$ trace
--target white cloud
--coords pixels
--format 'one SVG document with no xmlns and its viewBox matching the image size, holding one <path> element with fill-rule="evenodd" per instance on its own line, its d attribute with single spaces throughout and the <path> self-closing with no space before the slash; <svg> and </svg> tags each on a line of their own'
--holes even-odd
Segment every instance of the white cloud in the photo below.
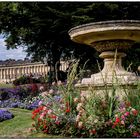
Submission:
<svg viewBox="0 0 140 140">
<path fill-rule="evenodd" d="M 24 59 L 26 56 L 26 54 L 23 50 L 23 48 L 13 49 L 7 50 L 5 45 L 7 44 L 4 42 L 4 40 L 0 34 L 0 60 L 4 60 L 12 58 L 10 59 L 17 59 L 15 60 L 20 59 Z"/>
</svg>

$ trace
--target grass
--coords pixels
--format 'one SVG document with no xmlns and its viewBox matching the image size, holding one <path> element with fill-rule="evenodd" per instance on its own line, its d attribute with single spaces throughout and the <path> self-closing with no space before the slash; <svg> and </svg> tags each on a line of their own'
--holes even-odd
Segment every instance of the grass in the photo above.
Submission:
<svg viewBox="0 0 140 140">
<path fill-rule="evenodd" d="M 12 88 L 13 86 L 13 84 L 0 83 L 0 88 Z"/>
<path fill-rule="evenodd" d="M 32 124 L 33 122 L 31 118 L 31 112 L 33 111 L 26 110 L 24 109 L 14 108 L 9 110 L 16 116 L 13 119 L 1 122 L 0 123 L 0 138 L 61 138 L 58 136 L 49 135 L 45 134 L 39 133 L 34 133 L 28 130 L 31 128 L 32 128 Z"/>
</svg>

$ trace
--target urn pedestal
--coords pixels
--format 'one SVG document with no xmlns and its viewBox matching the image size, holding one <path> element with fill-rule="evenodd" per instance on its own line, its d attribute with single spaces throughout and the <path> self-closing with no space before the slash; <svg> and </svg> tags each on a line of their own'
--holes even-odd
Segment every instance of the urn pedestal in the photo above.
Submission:
<svg viewBox="0 0 140 140">
<path fill-rule="evenodd" d="M 101 54 L 98 56 L 104 59 L 104 67 L 99 73 L 93 74 L 92 73 L 91 78 L 84 78 L 81 83 L 75 86 L 86 92 L 90 92 L 88 90 L 89 86 L 99 93 L 104 92 L 106 92 L 106 87 L 108 88 L 109 92 L 111 91 L 114 86 L 118 86 L 117 93 L 118 94 L 125 94 L 126 90 L 137 89 L 137 81 L 140 80 L 140 77 L 136 76 L 136 74 L 134 73 L 129 72 L 124 69 L 122 65 L 122 58 L 126 56 L 126 50 L 132 46 L 135 42 L 140 41 L 140 21 L 136 20 L 119 20 L 115 21 L 110 21 L 98 22 L 82 25 L 72 28 L 69 32 L 70 37 L 73 41 L 81 44 L 85 44 L 96 49 Z"/>
</svg>

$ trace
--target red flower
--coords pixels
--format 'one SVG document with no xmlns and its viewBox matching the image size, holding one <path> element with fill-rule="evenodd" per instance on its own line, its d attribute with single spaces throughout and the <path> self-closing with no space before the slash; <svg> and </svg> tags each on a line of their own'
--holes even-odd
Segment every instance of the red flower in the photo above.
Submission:
<svg viewBox="0 0 140 140">
<path fill-rule="evenodd" d="M 70 112 L 70 108 L 67 108 L 65 112 L 68 113 Z"/>
<path fill-rule="evenodd" d="M 48 130 L 43 130 L 44 133 L 48 133 Z"/>
<path fill-rule="evenodd" d="M 56 115 L 51 115 L 52 120 L 53 119 L 56 119 Z"/>
<path fill-rule="evenodd" d="M 136 116 L 138 115 L 138 111 L 136 110 L 132 110 L 133 115 Z"/>
<path fill-rule="evenodd" d="M 60 123 L 60 121 L 56 121 L 55 124 L 59 125 Z"/>
<path fill-rule="evenodd" d="M 133 132 L 133 136 L 135 137 L 139 136 L 139 133 L 137 132 Z"/>
<path fill-rule="evenodd" d="M 35 116 L 34 114 L 32 117 L 33 121 L 35 117 Z"/>
<path fill-rule="evenodd" d="M 35 124 L 32 124 L 33 127 L 35 127 Z"/>
<path fill-rule="evenodd" d="M 92 131 L 92 134 L 96 134 L 96 130 L 94 128 Z"/>
<path fill-rule="evenodd" d="M 38 118 L 38 122 L 41 122 L 41 120 L 42 119 Z"/>
<path fill-rule="evenodd" d="M 36 84 L 32 84 L 31 87 L 32 92 L 34 92 L 38 91 L 38 86 Z"/>
<path fill-rule="evenodd" d="M 114 123 L 113 124 L 112 128 L 115 128 L 117 124 L 118 124 L 122 121 L 119 120 L 121 119 L 117 117 Z"/>
<path fill-rule="evenodd" d="M 131 103 L 129 102 L 125 102 L 126 106 L 129 107 L 131 106 Z"/>
<path fill-rule="evenodd" d="M 117 117 L 115 122 L 118 123 L 120 122 L 120 119 Z"/>
<path fill-rule="evenodd" d="M 48 127 L 45 125 L 42 127 L 45 129 Z"/>
<path fill-rule="evenodd" d="M 94 134 L 95 135 L 96 134 L 96 130 L 94 129 L 90 130 L 89 131 L 91 135 Z"/>
<path fill-rule="evenodd" d="M 66 102 L 66 107 L 69 107 L 69 102 Z"/>
</svg>

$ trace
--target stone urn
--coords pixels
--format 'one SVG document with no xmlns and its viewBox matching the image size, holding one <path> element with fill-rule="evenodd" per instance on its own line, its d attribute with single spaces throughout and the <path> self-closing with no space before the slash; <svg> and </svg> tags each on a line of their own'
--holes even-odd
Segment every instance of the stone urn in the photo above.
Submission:
<svg viewBox="0 0 140 140">
<path fill-rule="evenodd" d="M 135 85 L 136 81 L 140 78 L 134 74 L 136 73 L 132 73 L 125 70 L 122 65 L 122 58 L 126 56 L 126 50 L 130 48 L 134 43 L 140 41 L 140 21 L 138 20 L 115 20 L 113 21 L 109 21 L 97 22 L 81 25 L 73 28 L 69 30 L 69 34 L 71 38 L 73 41 L 81 44 L 85 44 L 96 49 L 100 53 L 99 57 L 104 59 L 104 67 L 99 73 L 93 74 L 92 73 L 91 78 L 85 78 L 80 82 L 82 83 L 75 85 L 78 87 L 85 89 L 90 86 L 100 89 L 106 85 L 111 86 L 116 83 L 121 86 L 128 85 L 130 86 Z"/>
</svg>

